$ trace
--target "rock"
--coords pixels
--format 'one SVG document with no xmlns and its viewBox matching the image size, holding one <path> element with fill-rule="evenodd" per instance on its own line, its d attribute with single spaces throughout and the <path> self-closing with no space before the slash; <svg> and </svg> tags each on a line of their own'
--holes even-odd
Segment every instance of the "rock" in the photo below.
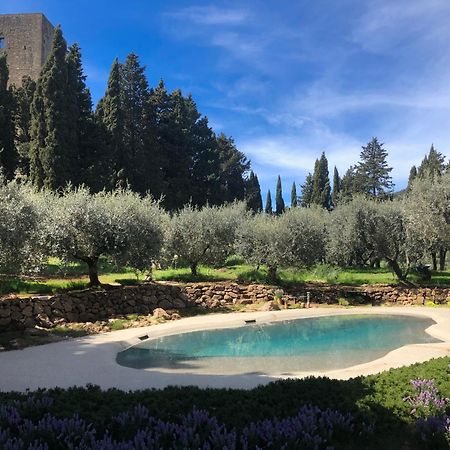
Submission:
<svg viewBox="0 0 450 450">
<path fill-rule="evenodd" d="M 240 300 L 236 303 L 244 305 L 252 304 L 254 303 L 252 299 L 246 298 L 244 298 Z"/>
<path fill-rule="evenodd" d="M 176 308 L 185 308 L 186 306 L 186 302 L 182 299 L 178 297 L 179 298 L 175 298 L 172 302 L 173 307 Z"/>
<path fill-rule="evenodd" d="M 173 313 L 171 316 L 171 320 L 180 320 L 181 318 L 181 316 L 177 313 Z"/>
<path fill-rule="evenodd" d="M 43 328 L 53 328 L 54 326 L 54 324 L 50 321 L 49 317 L 45 314 L 39 314 L 38 313 L 37 318 L 38 325 L 42 327 Z"/>
<path fill-rule="evenodd" d="M 33 314 L 33 307 L 30 305 L 28 305 L 22 310 L 22 314 L 27 317 L 31 317 Z"/>
<path fill-rule="evenodd" d="M 5 327 L 11 324 L 11 319 L 7 317 L 5 318 L 0 318 L 0 327 Z"/>
<path fill-rule="evenodd" d="M 161 319 L 160 318 L 167 320 L 170 320 L 171 318 L 171 317 L 163 308 L 157 307 L 153 312 L 153 317 L 157 319 Z"/>
<path fill-rule="evenodd" d="M 273 311 L 280 310 L 280 308 L 277 302 L 273 301 L 269 301 L 271 302 L 268 302 L 269 307 L 268 309 L 269 311 Z"/>
<path fill-rule="evenodd" d="M 158 303 L 158 308 L 155 309 L 161 309 L 166 310 L 164 309 L 169 309 L 173 308 L 173 304 L 169 301 L 165 299 Z"/>
</svg>

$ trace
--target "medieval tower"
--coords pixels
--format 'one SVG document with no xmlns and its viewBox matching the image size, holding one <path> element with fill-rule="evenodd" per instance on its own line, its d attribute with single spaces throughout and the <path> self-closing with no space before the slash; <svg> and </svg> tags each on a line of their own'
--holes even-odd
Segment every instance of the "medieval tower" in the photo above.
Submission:
<svg viewBox="0 0 450 450">
<path fill-rule="evenodd" d="M 32 14 L 4 14 L 0 15 L 0 52 L 6 52 L 9 71 L 9 83 L 17 86 L 21 85 L 22 78 L 27 75 L 36 80 L 47 57 L 51 48 L 53 32 L 54 27 L 42 13 L 34 13 Z"/>
</svg>

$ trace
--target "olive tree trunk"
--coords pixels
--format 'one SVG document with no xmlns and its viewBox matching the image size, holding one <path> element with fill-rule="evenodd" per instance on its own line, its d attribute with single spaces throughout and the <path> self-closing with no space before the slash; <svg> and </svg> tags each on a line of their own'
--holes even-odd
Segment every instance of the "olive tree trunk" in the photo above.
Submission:
<svg viewBox="0 0 450 450">
<path fill-rule="evenodd" d="M 447 250 L 442 247 L 441 247 L 439 251 L 439 269 L 440 271 L 444 271 L 446 267 L 446 256 Z"/>
<path fill-rule="evenodd" d="M 98 276 L 98 257 L 94 258 L 88 258 L 84 261 L 87 263 L 88 267 L 89 279 L 90 279 L 89 284 L 90 287 L 93 287 L 100 286 L 100 282 Z"/>
<path fill-rule="evenodd" d="M 190 264 L 191 273 L 193 276 L 197 276 L 198 272 L 197 270 L 198 266 L 198 263 L 196 262 Z"/>
<path fill-rule="evenodd" d="M 273 283 L 277 281 L 277 268 L 278 267 L 269 265 L 268 268 L 268 278 L 269 282 Z"/>
<path fill-rule="evenodd" d="M 431 254 L 432 262 L 432 269 L 433 271 L 437 271 L 437 257 L 436 252 L 432 252 Z"/>
</svg>

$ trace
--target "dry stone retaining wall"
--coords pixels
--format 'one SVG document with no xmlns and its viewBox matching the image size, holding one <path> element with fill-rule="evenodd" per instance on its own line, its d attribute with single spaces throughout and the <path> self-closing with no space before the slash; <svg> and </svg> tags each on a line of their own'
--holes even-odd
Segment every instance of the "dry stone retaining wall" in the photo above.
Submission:
<svg viewBox="0 0 450 450">
<path fill-rule="evenodd" d="M 32 327 L 36 325 L 49 328 L 64 322 L 92 322 L 128 314 L 151 314 L 156 308 L 171 309 L 183 309 L 190 303 L 180 286 L 152 283 L 138 286 L 119 287 L 103 290 L 93 290 L 77 291 L 45 297 L 15 298 L 0 299 L 0 330 Z"/>
<path fill-rule="evenodd" d="M 101 290 L 77 291 L 45 297 L 13 298 L 0 299 L 0 330 L 18 329 L 36 326 L 51 327 L 66 322 L 91 322 L 104 320 L 127 314 L 151 314 L 156 308 L 171 309 L 180 309 L 193 305 L 213 309 L 231 305 L 243 305 L 255 303 L 274 302 L 275 292 L 280 289 L 275 286 L 223 282 L 221 283 L 191 283 L 184 285 L 173 283 L 150 283 L 137 286 L 118 287 Z M 430 301 L 437 304 L 450 303 L 450 289 L 426 288 L 401 288 L 389 286 L 367 286 L 357 287 L 324 285 L 322 286 L 306 284 L 288 288 L 281 292 L 283 302 L 294 303 L 306 302 L 309 295 L 311 303 L 325 304 L 336 304 L 342 298 L 346 299 L 350 304 L 365 303 L 376 305 L 387 303 L 405 305 L 421 305 Z"/>
</svg>

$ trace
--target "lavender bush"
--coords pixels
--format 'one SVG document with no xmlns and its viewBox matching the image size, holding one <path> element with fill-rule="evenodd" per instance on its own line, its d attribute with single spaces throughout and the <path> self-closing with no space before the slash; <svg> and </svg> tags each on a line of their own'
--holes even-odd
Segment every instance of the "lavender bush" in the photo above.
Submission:
<svg viewBox="0 0 450 450">
<path fill-rule="evenodd" d="M 415 379 L 410 381 L 417 394 L 413 396 L 409 396 L 403 399 L 411 406 L 411 413 L 416 419 L 416 428 L 422 441 L 427 448 L 435 450 L 450 448 L 450 416 L 447 412 L 447 408 L 450 404 L 450 399 L 440 395 L 434 381 L 429 379 Z"/>
<path fill-rule="evenodd" d="M 113 418 L 110 428 L 102 432 L 97 432 L 93 426 L 77 416 L 66 418 L 58 418 L 46 412 L 53 405 L 53 400 L 49 397 L 38 398 L 31 395 L 22 401 L 16 401 L 6 405 L 0 405 L 0 449 L 5 450 L 80 450 L 85 449 L 106 450 L 187 449 L 202 449 L 206 450 L 219 449 L 233 450 L 268 449 L 291 449 L 332 450 L 336 442 L 348 442 L 355 428 L 353 417 L 329 409 L 323 410 L 317 407 L 308 406 L 302 407 L 296 416 L 283 419 L 274 418 L 252 423 L 239 432 L 234 429 L 229 429 L 206 411 L 195 409 L 173 422 L 153 418 L 148 409 L 140 405 Z"/>
</svg>

